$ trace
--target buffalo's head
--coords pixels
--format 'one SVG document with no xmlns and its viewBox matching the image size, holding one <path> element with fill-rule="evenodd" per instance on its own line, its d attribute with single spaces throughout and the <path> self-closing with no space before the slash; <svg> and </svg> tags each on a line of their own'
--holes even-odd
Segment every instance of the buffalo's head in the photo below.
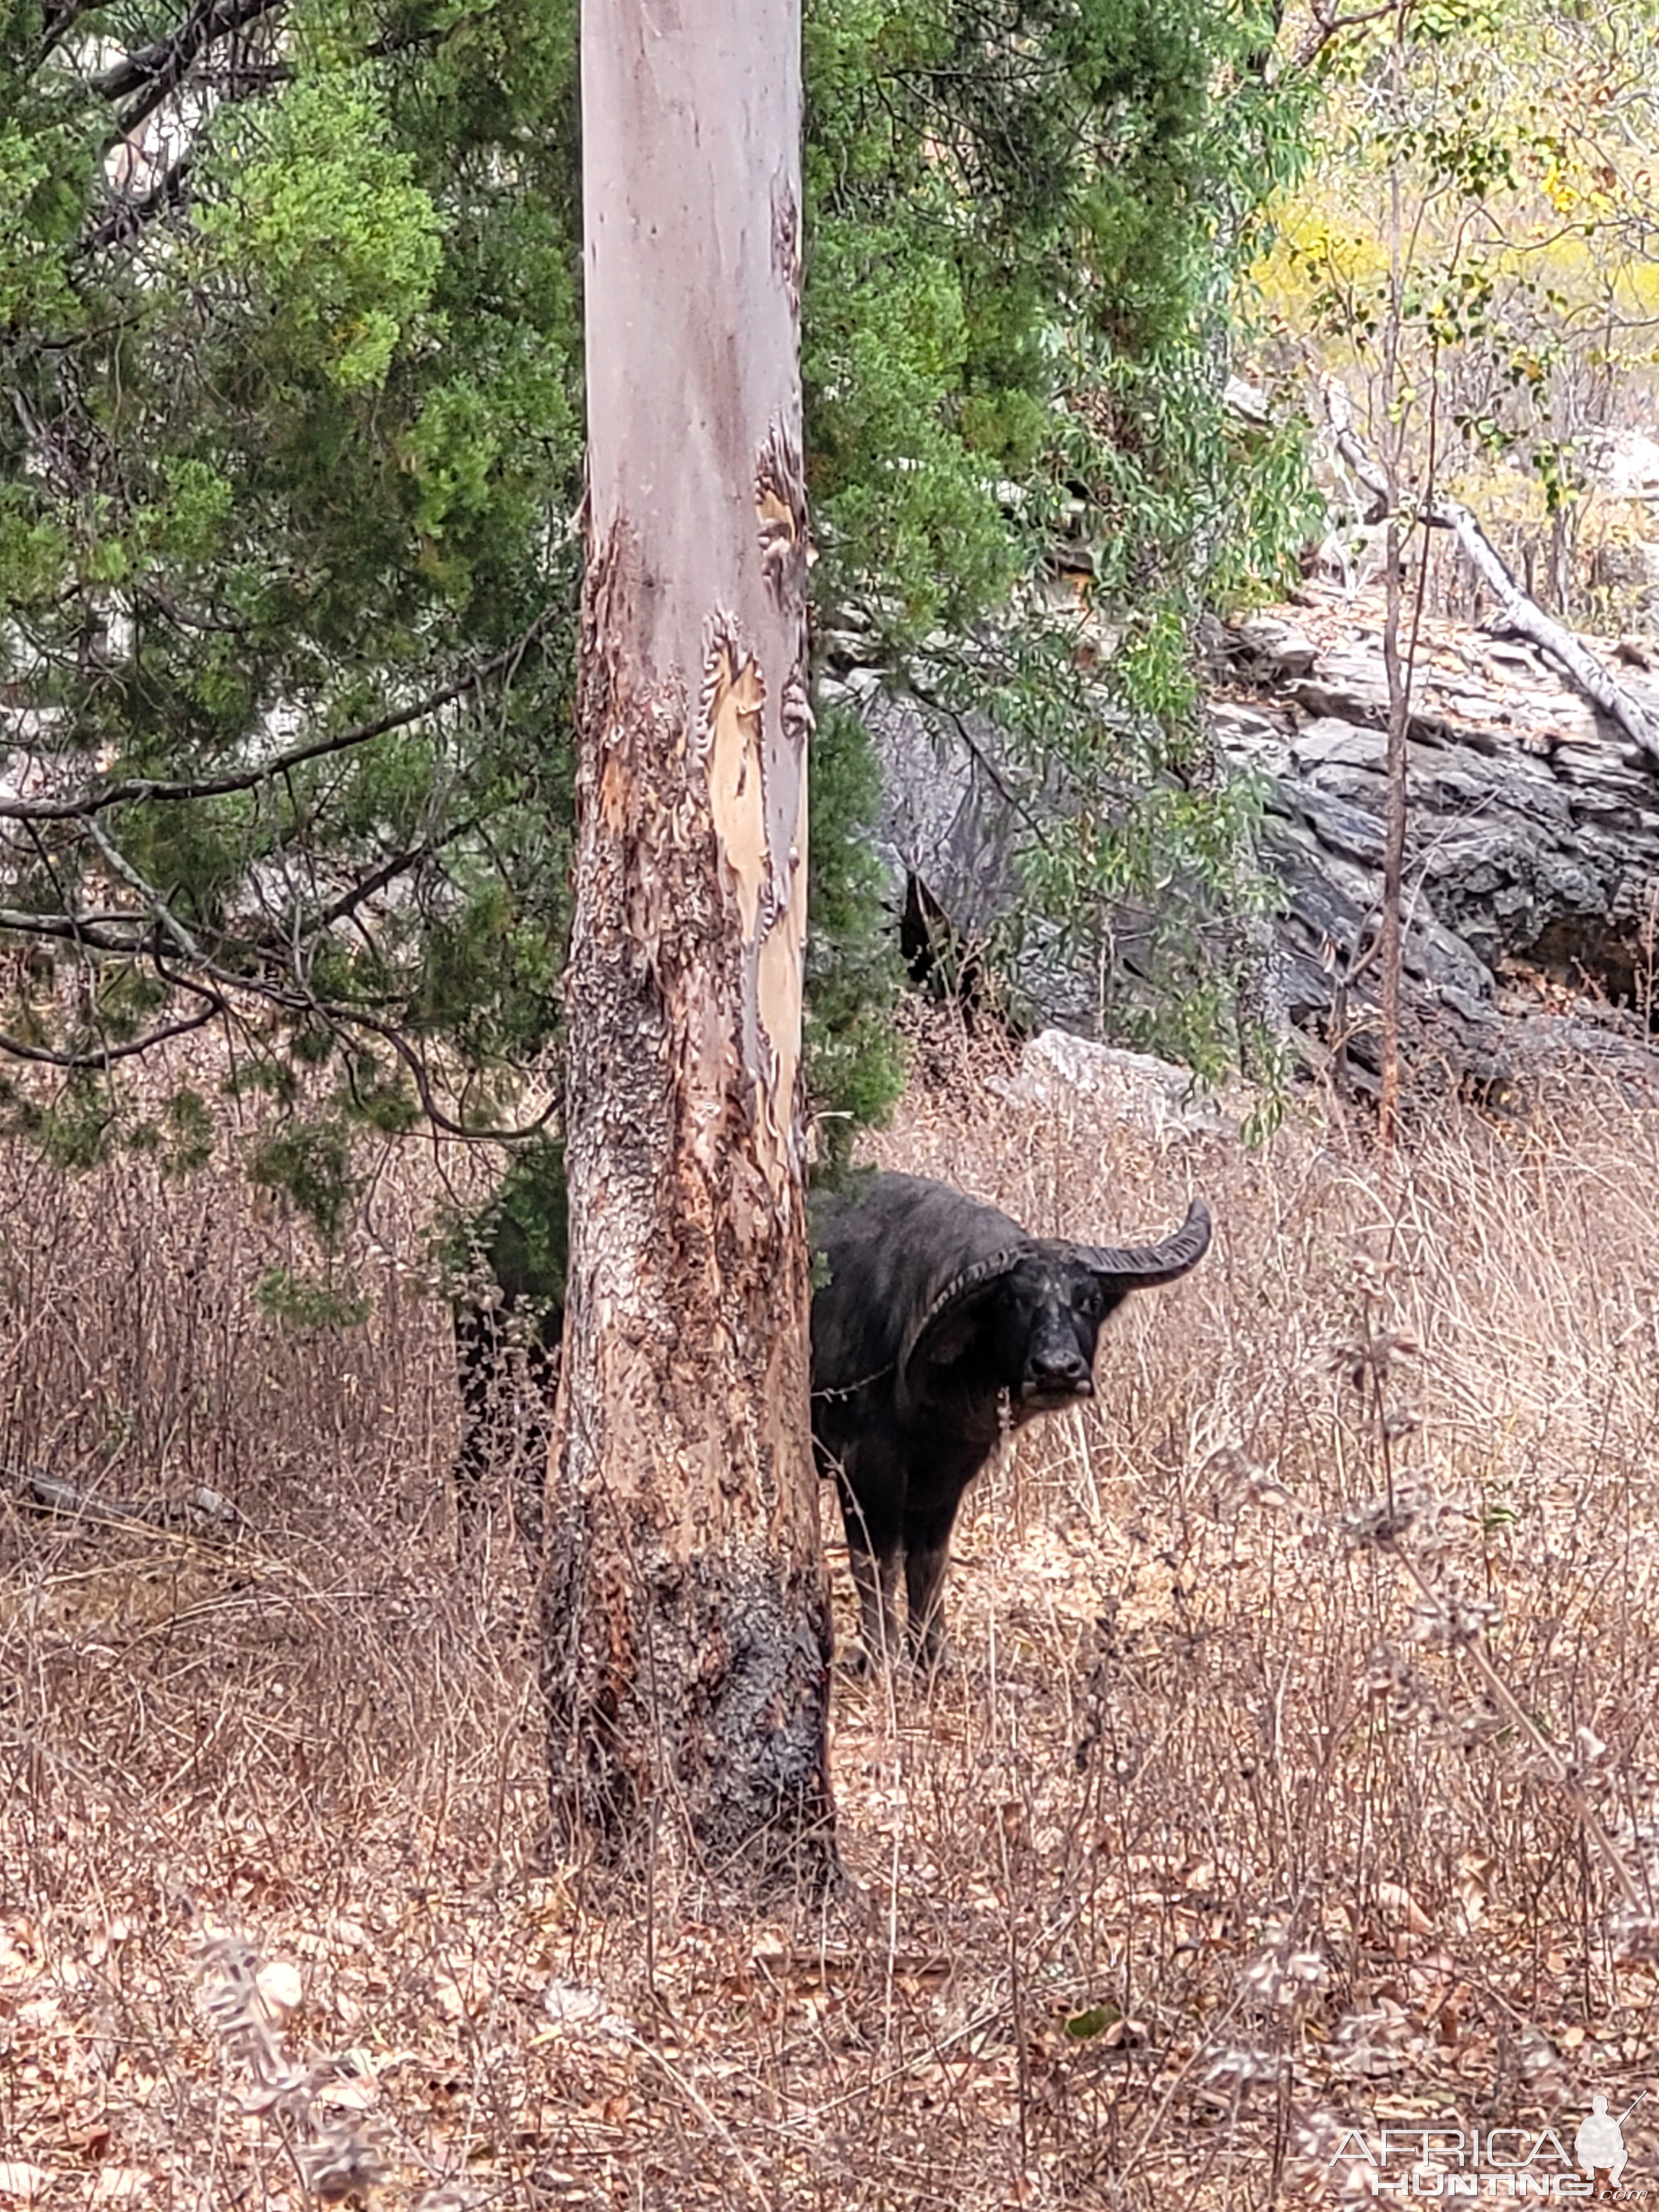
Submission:
<svg viewBox="0 0 1659 2212">
<path fill-rule="evenodd" d="M 1159 1244 L 1139 1248 L 1102 1248 L 1026 1238 L 966 1267 L 939 1291 L 908 1332 L 898 1361 L 900 1395 L 915 1403 L 944 1389 L 954 1395 L 981 1397 L 1006 1394 L 1015 1421 L 1093 1395 L 1093 1363 L 1100 1326 L 1131 1291 L 1174 1280 L 1198 1263 L 1211 1241 L 1211 1218 L 1203 1201 L 1194 1200 L 1182 1227 Z"/>
</svg>

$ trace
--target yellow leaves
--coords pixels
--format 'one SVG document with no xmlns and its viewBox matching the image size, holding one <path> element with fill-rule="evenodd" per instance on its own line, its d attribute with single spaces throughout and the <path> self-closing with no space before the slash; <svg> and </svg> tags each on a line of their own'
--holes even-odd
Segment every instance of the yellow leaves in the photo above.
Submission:
<svg viewBox="0 0 1659 2212">
<path fill-rule="evenodd" d="M 1588 163 L 1564 156 L 1547 161 L 1538 179 L 1539 189 L 1553 210 L 1561 218 L 1583 224 L 1609 222 L 1620 214 L 1625 198 L 1617 170 L 1609 163 L 1595 160 Z"/>
<path fill-rule="evenodd" d="M 1559 164 L 1553 161 L 1547 167 L 1540 180 L 1540 189 L 1551 206 L 1561 216 L 1571 216 L 1580 204 L 1580 195 Z"/>
<path fill-rule="evenodd" d="M 1628 262 L 1615 276 L 1613 289 L 1616 306 L 1634 321 L 1648 322 L 1659 316 L 1659 260 L 1639 259 Z"/>
<path fill-rule="evenodd" d="M 1396 264 L 1407 297 L 1406 320 L 1421 319 L 1451 270 L 1475 269 L 1511 288 L 1499 317 L 1555 325 L 1581 309 L 1652 279 L 1644 243 L 1651 220 L 1653 160 L 1638 131 L 1614 120 L 1623 112 L 1611 96 L 1607 41 L 1595 21 L 1541 32 L 1529 17 L 1508 15 L 1488 40 L 1469 22 L 1445 40 L 1407 50 L 1399 81 L 1337 74 L 1326 82 L 1324 112 L 1313 131 L 1322 153 L 1302 188 L 1272 210 L 1278 236 L 1252 276 L 1267 305 L 1306 337 L 1322 319 L 1338 350 L 1344 337 L 1341 295 L 1378 301 Z"/>
<path fill-rule="evenodd" d="M 1372 289 L 1388 276 L 1388 256 L 1379 236 L 1357 217 L 1346 216 L 1328 198 L 1284 198 L 1273 210 L 1273 243 L 1268 252 L 1250 270 L 1250 280 L 1267 307 L 1297 328 L 1305 329 L 1312 319 L 1314 301 L 1334 285 L 1345 290 Z"/>
</svg>

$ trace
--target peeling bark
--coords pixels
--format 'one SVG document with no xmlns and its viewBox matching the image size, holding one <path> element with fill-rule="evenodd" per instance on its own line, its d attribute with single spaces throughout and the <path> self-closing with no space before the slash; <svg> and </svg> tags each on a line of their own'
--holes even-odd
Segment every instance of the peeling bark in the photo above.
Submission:
<svg viewBox="0 0 1659 2212">
<path fill-rule="evenodd" d="M 586 0 L 582 54 L 590 459 L 580 666 L 575 925 L 568 979 L 568 1318 L 550 1474 L 544 1646 L 553 1808 L 562 1834 L 623 1856 L 667 1820 L 708 1868 L 729 1878 L 822 1880 L 834 1865 L 826 1749 L 830 1626 L 809 1435 L 800 1025 L 805 898 L 806 507 L 799 453 L 799 0 L 714 0 L 688 17 L 644 0 Z"/>
</svg>

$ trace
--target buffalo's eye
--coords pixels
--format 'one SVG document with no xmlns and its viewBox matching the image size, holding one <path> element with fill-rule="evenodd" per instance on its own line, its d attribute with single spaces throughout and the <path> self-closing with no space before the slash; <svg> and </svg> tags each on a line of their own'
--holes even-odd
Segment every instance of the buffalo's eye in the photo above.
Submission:
<svg viewBox="0 0 1659 2212">
<path fill-rule="evenodd" d="M 1086 1316 L 1093 1316 L 1100 1313 L 1102 1300 L 1098 1286 L 1093 1284 L 1084 1284 L 1074 1291 L 1073 1300 L 1074 1310 Z"/>
</svg>

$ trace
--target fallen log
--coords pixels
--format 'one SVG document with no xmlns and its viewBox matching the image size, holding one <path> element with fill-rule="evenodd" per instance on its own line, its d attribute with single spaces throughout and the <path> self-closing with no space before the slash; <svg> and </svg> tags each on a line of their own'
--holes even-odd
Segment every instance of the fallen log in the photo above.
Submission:
<svg viewBox="0 0 1659 2212">
<path fill-rule="evenodd" d="M 131 1501 L 106 1496 L 91 1486 L 71 1482 L 38 1468 L 0 1462 L 0 1493 L 9 1492 L 26 1506 L 49 1516 L 107 1526 L 140 1526 L 185 1531 L 194 1534 L 224 1534 L 246 1525 L 243 1515 L 218 1492 L 201 1486 L 179 1497 Z"/>
</svg>

